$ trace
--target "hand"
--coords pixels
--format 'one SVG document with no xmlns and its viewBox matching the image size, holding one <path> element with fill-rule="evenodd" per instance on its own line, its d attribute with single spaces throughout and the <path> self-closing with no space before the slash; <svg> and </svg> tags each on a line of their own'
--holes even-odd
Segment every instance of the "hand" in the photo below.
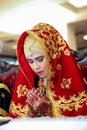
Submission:
<svg viewBox="0 0 87 130">
<path fill-rule="evenodd" d="M 41 93 L 40 92 L 38 88 L 37 89 L 33 89 L 28 91 L 27 96 L 27 102 L 29 106 L 30 110 L 29 112 L 29 116 L 34 117 L 40 115 L 48 116 L 52 116 L 51 107 L 51 103 L 47 96 L 46 96 Z"/>
<path fill-rule="evenodd" d="M 42 102 L 40 104 L 39 109 L 39 113 L 42 115 L 47 116 L 51 116 L 52 117 L 51 103 L 48 97 L 44 95 L 42 95 Z"/>
</svg>

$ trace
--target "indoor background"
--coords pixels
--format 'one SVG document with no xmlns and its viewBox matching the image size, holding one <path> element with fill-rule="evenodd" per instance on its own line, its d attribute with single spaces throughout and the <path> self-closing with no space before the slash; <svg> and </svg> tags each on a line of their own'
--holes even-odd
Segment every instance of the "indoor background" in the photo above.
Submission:
<svg viewBox="0 0 87 130">
<path fill-rule="evenodd" d="M 87 53 L 87 0 L 0 0 L 0 59 L 4 59 L 4 58 L 12 63 L 17 63 L 16 48 L 18 38 L 21 33 L 26 30 L 30 29 L 36 24 L 39 22 L 45 22 L 50 24 L 57 28 L 57 30 L 61 33 L 64 38 L 68 43 L 71 49 L 78 51 L 83 54 L 86 53 Z"/>
</svg>

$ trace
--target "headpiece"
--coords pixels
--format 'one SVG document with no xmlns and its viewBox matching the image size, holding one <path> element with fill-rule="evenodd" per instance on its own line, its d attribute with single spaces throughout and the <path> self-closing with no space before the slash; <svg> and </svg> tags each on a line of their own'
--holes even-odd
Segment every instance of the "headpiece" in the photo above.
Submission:
<svg viewBox="0 0 87 130">
<path fill-rule="evenodd" d="M 42 53 L 42 50 L 37 40 L 29 36 L 27 36 L 24 42 L 24 53 L 26 57 L 29 55 L 30 55 L 38 53 Z"/>
</svg>

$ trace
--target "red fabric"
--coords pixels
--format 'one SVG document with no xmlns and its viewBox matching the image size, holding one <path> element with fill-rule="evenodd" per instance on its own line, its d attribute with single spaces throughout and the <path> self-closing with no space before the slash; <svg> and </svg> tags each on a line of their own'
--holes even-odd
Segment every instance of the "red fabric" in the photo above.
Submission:
<svg viewBox="0 0 87 130">
<path fill-rule="evenodd" d="M 60 34 L 55 28 L 48 24 L 42 23 L 36 25 L 33 29 L 25 32 L 20 36 L 18 43 L 17 50 L 17 54 L 20 67 L 20 72 L 17 81 L 12 98 L 12 102 L 10 107 L 9 116 L 14 117 L 19 117 L 28 116 L 28 112 L 29 108 L 27 107 L 26 100 L 26 96 L 27 90 L 32 88 L 33 86 L 34 88 L 34 79 L 36 75 L 34 73 L 31 69 L 24 55 L 24 41 L 27 35 L 31 35 L 38 39 L 40 42 L 41 40 L 41 45 L 44 51 L 44 53 L 46 57 L 48 65 L 47 68 L 47 84 L 46 89 L 47 95 L 50 100 L 52 103 L 52 109 L 53 115 L 54 117 L 63 116 L 72 116 L 83 115 L 87 115 L 87 82 L 78 65 L 70 50 L 69 46 Z"/>
<path fill-rule="evenodd" d="M 0 76 L 0 80 L 4 82 L 4 83 L 8 85 L 12 93 L 14 88 L 17 75 L 16 72 L 13 72 L 11 73 Z"/>
<path fill-rule="evenodd" d="M 0 63 L 0 81 L 6 84 L 7 84 L 7 85 L 11 91 L 12 94 L 14 88 L 17 76 L 17 74 L 19 70 L 19 66 L 18 65 L 14 65 L 9 63 L 4 60 L 1 60 Z"/>
</svg>

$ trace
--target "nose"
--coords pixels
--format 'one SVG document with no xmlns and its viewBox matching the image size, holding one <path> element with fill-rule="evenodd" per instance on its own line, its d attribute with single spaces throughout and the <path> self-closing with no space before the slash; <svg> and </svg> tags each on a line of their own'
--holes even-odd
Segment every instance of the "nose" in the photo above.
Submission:
<svg viewBox="0 0 87 130">
<path fill-rule="evenodd" d="M 39 69 L 40 67 L 40 66 L 37 62 L 36 60 L 34 63 L 34 69 Z"/>
</svg>

